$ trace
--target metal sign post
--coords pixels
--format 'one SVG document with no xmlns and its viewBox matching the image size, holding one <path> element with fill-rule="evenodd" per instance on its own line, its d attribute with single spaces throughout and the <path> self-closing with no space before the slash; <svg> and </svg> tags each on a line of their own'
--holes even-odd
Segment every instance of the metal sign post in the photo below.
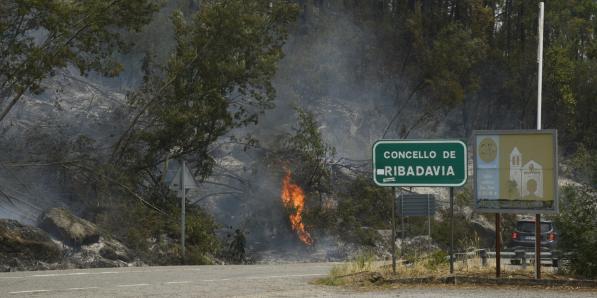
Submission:
<svg viewBox="0 0 597 298">
<path fill-rule="evenodd" d="M 181 245 L 182 263 L 184 264 L 186 259 L 185 256 L 185 242 L 186 234 L 185 236 L 186 228 L 186 190 L 184 186 L 185 176 L 185 169 L 186 167 L 184 159 L 182 162 L 182 169 L 180 177 L 181 193 Z"/>
<path fill-rule="evenodd" d="M 453 187 L 450 187 L 450 247 L 449 251 L 450 259 L 450 274 L 454 274 L 454 204 L 453 191 Z"/>
<path fill-rule="evenodd" d="M 404 255 L 404 251 L 403 246 L 404 248 L 405 230 L 405 226 L 404 217 L 405 219 L 404 212 L 404 196 L 401 190 L 400 195 L 400 206 L 401 230 L 401 257 L 405 256 Z"/>
<path fill-rule="evenodd" d="M 496 212 L 495 217 L 496 241 L 496 278 L 500 278 L 501 274 L 501 214 Z"/>
<path fill-rule="evenodd" d="M 431 240 L 431 212 L 430 197 L 428 193 L 427 196 L 427 201 L 428 219 L 428 233 L 429 241 L 428 250 L 431 251 L 431 245 L 432 247 Z"/>
<path fill-rule="evenodd" d="M 182 159 L 180 169 L 172 180 L 169 186 L 170 189 L 178 192 L 178 196 L 182 197 L 181 198 L 181 251 L 182 261 L 184 265 L 186 254 L 185 244 L 186 236 L 186 193 L 187 189 L 194 189 L 198 188 L 198 186 L 186 164 L 186 162 Z"/>
<path fill-rule="evenodd" d="M 396 194 L 395 187 L 392 187 L 392 217 L 391 221 L 392 229 L 392 242 L 391 246 L 392 248 L 392 268 L 394 275 L 396 272 L 396 243 L 395 245 L 396 237 L 396 224 L 395 220 L 396 212 L 395 214 L 396 206 L 396 198 L 395 200 Z"/>
</svg>

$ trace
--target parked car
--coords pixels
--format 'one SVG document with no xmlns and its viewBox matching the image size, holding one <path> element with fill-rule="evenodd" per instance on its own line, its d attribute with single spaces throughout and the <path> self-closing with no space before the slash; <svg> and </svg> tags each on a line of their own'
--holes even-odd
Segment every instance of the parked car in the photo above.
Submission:
<svg viewBox="0 0 597 298">
<path fill-rule="evenodd" d="M 520 248 L 527 249 L 535 248 L 535 220 L 521 220 L 518 221 L 514 230 L 512 231 L 509 246 L 512 249 Z M 552 221 L 541 221 L 541 246 L 544 251 L 546 249 L 552 251 L 557 247 L 558 238 L 558 234 Z"/>
</svg>

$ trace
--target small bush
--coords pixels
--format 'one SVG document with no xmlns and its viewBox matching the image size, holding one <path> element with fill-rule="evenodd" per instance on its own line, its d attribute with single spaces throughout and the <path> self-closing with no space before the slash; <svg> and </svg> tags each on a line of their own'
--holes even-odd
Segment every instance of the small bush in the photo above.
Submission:
<svg viewBox="0 0 597 298">
<path fill-rule="evenodd" d="M 375 231 L 378 229 L 390 229 L 390 223 L 392 203 L 391 196 L 387 189 L 381 188 L 377 186 L 371 181 L 370 177 L 358 177 L 354 180 L 351 180 L 349 185 L 346 185 L 339 195 L 339 200 L 337 213 L 338 223 L 338 233 L 343 240 L 369 246 L 373 246 L 381 240 L 380 235 Z"/>
<path fill-rule="evenodd" d="M 370 251 L 366 251 L 356 256 L 358 257 L 356 257 L 353 262 L 354 270 L 355 271 L 357 272 L 362 271 L 366 271 L 371 270 L 373 262 L 375 261 L 375 254 Z"/>
<path fill-rule="evenodd" d="M 173 203 L 160 206 L 168 214 L 161 214 L 137 202 L 127 202 L 120 205 L 115 205 L 100 211 L 102 213 L 96 215 L 98 227 L 112 235 L 130 249 L 136 257 L 149 264 L 162 265 L 181 264 L 180 233 L 180 208 Z M 215 234 L 216 224 L 212 217 L 201 209 L 188 204 L 186 216 L 186 264 L 210 264 L 212 256 L 217 254 L 220 244 Z M 168 202 L 175 202 L 173 199 Z"/>
<path fill-rule="evenodd" d="M 561 213 L 556 219 L 556 227 L 558 228 L 560 236 L 559 248 L 564 254 L 569 253 L 569 264 L 567 269 L 572 273 L 581 276 L 589 278 L 593 278 L 597 277 L 597 253 L 594 252 L 597 247 L 597 193 L 594 188 L 587 186 L 580 186 L 576 187 L 569 186 L 562 188 L 562 197 L 560 209 Z"/>
<path fill-rule="evenodd" d="M 439 250 L 429 255 L 426 262 L 425 267 L 431 270 L 436 270 L 441 267 L 441 266 L 449 263 L 448 259 L 448 255 L 445 251 Z"/>
</svg>

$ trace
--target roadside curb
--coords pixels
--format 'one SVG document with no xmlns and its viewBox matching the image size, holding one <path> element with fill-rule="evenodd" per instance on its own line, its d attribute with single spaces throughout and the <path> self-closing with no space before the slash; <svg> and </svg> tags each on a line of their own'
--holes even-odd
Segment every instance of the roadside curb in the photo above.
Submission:
<svg viewBox="0 0 597 298">
<path fill-rule="evenodd" d="M 511 278 L 503 278 L 499 279 L 493 278 L 465 277 L 459 276 L 450 276 L 446 277 L 432 277 L 410 278 L 388 279 L 384 281 L 385 283 L 396 284 L 427 284 L 431 283 L 448 284 L 466 284 L 489 285 L 507 285 L 530 286 L 566 287 L 589 288 L 597 288 L 597 280 L 563 280 L 545 279 L 537 280 L 533 279 Z"/>
</svg>

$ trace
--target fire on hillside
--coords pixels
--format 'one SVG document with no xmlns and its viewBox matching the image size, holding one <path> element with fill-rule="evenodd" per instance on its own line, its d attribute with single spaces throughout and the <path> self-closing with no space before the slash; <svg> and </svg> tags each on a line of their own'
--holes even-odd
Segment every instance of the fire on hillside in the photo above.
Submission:
<svg viewBox="0 0 597 298">
<path fill-rule="evenodd" d="M 292 228 L 298 235 L 299 239 L 306 245 L 312 245 L 313 241 L 310 235 L 306 230 L 302 219 L 302 215 L 304 210 L 305 200 L 304 190 L 296 184 L 291 182 L 291 173 L 289 169 L 286 169 L 286 174 L 283 180 L 281 194 L 282 201 L 285 207 L 291 210 L 289 217 Z"/>
</svg>

